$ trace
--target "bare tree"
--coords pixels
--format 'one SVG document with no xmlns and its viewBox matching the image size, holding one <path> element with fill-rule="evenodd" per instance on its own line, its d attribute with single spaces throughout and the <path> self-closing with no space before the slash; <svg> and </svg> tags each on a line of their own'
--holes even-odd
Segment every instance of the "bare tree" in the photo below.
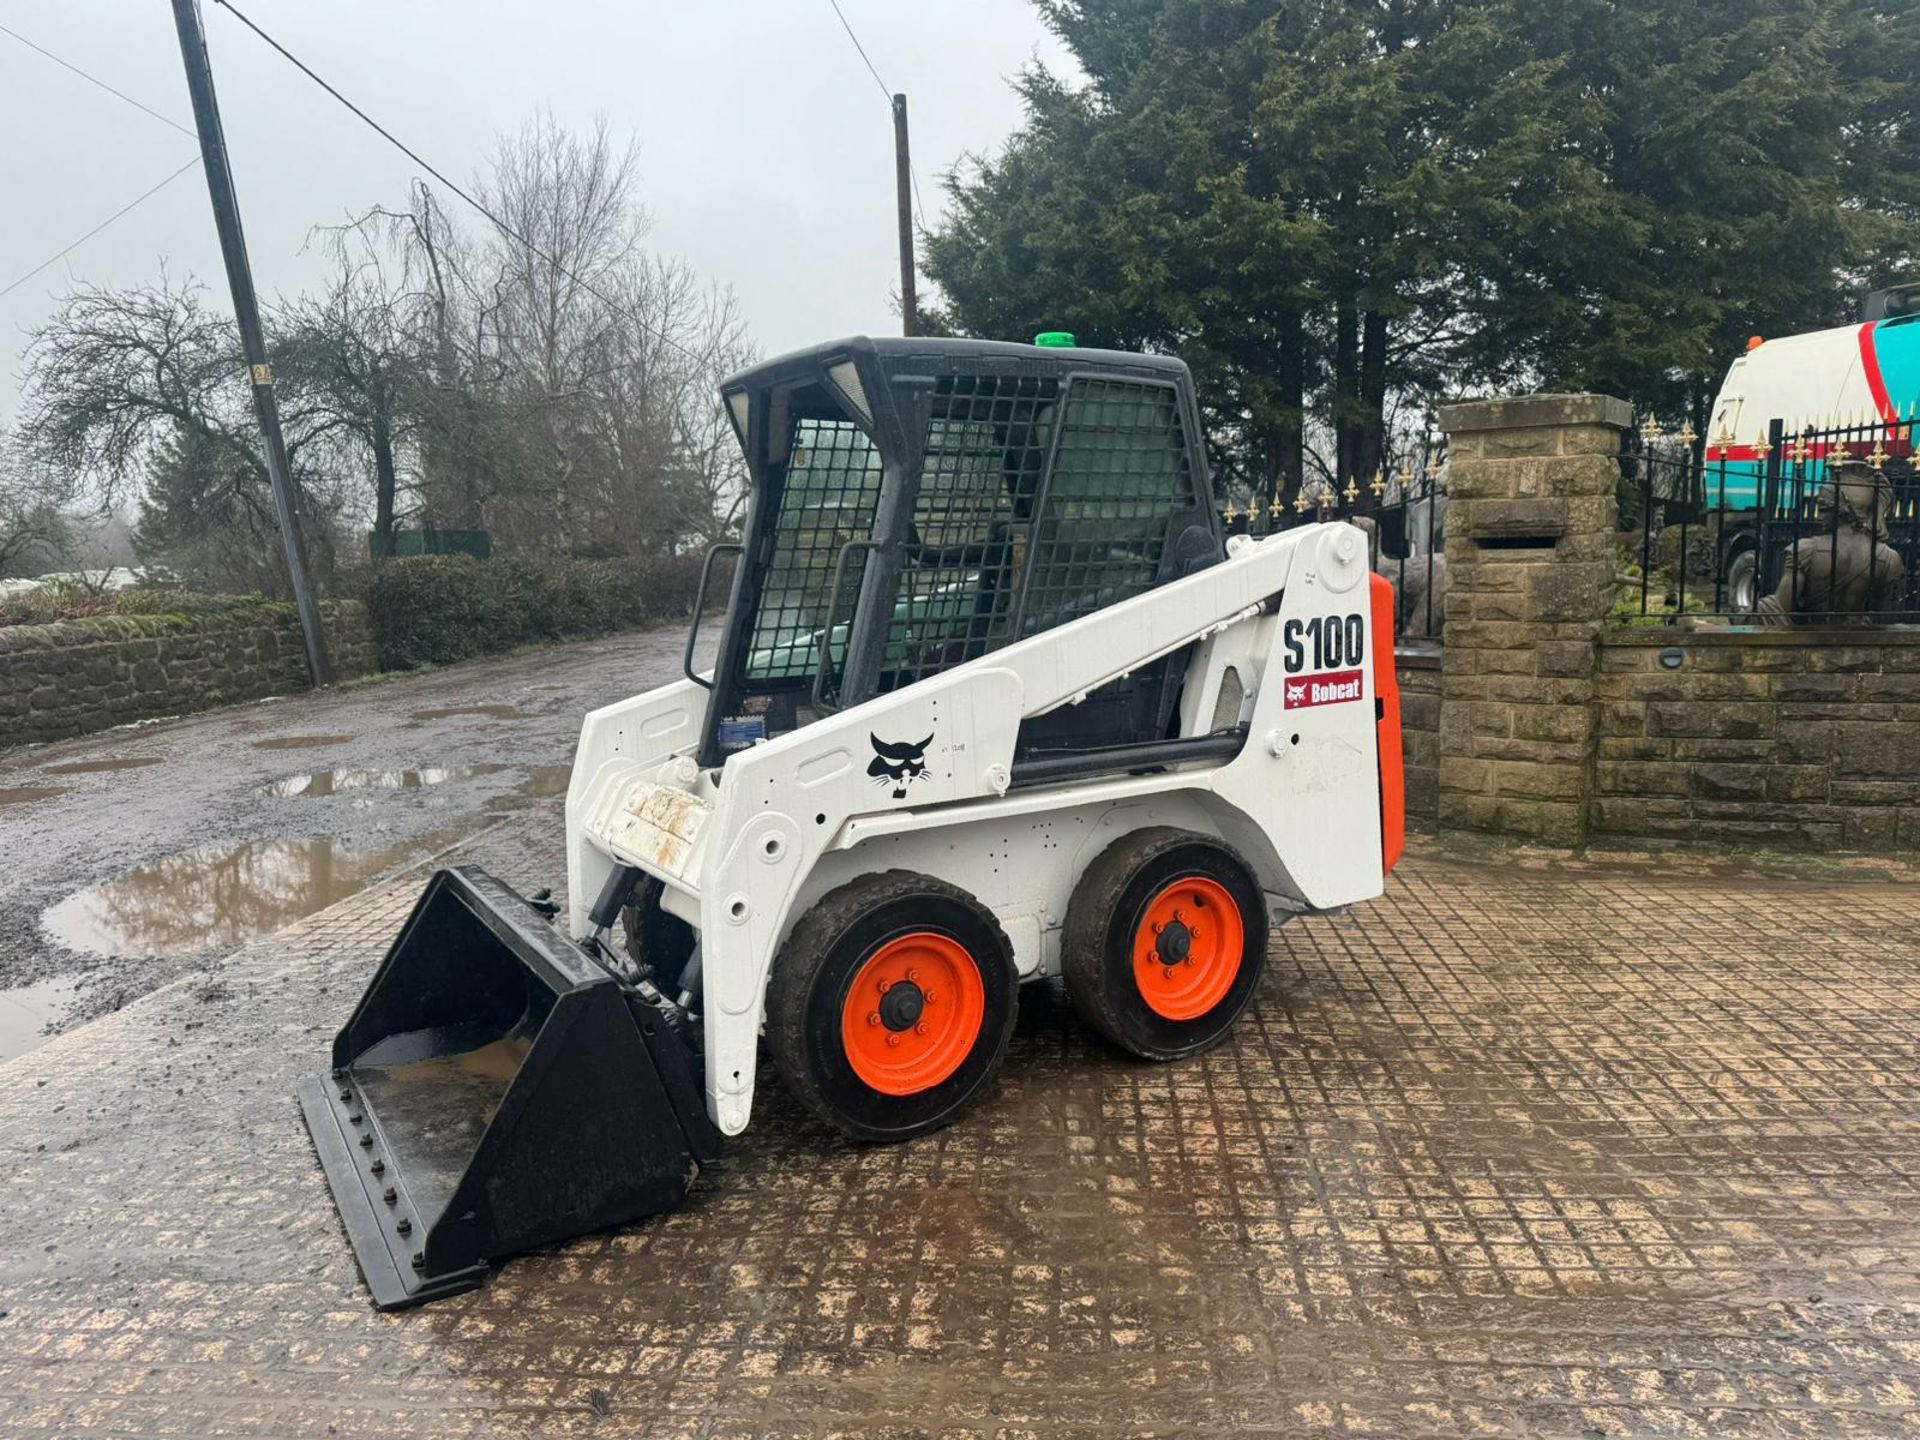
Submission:
<svg viewBox="0 0 1920 1440">
<path fill-rule="evenodd" d="M 51 318 L 33 332 L 26 354 L 26 384 L 20 437 L 38 460 L 66 477 L 76 498 L 103 509 L 138 494 L 155 524 L 142 524 L 146 546 L 161 548 L 232 530 L 202 553 L 217 567 L 224 552 L 243 571 L 277 592 L 285 590 L 283 573 L 273 560 L 275 521 L 265 467 L 257 447 L 246 370 L 231 319 L 205 309 L 202 289 L 191 281 L 175 286 L 164 275 L 158 284 L 117 291 L 84 285 L 69 292 Z M 331 568 L 330 519 L 342 510 L 341 476 L 320 462 L 333 420 L 292 395 L 282 396 L 283 429 L 308 541 L 323 574 Z M 155 493 L 159 480 L 171 485 L 171 493 Z"/>
<path fill-rule="evenodd" d="M 324 232 L 338 265 L 338 272 L 321 297 L 300 297 L 274 314 L 276 372 L 284 393 L 295 393 L 309 418 L 307 440 L 348 446 L 372 482 L 371 550 L 375 557 L 390 556 L 402 487 L 401 458 L 412 425 L 418 359 L 410 322 L 418 299 L 409 286 L 404 263 L 361 221 Z"/>
<path fill-rule="evenodd" d="M 396 527 L 411 519 L 491 531 L 501 548 L 605 556 L 663 555 L 730 530 L 745 492 L 743 464 L 718 396 L 718 379 L 755 357 L 732 293 L 703 282 L 685 262 L 648 253 L 635 150 L 602 124 L 575 135 L 543 115 L 501 142 L 476 192 L 507 228 L 457 225 L 426 185 L 415 185 L 403 209 L 378 208 L 318 233 L 339 266 L 323 292 L 277 305 L 266 316 L 290 461 L 315 548 L 334 546 L 349 527 L 370 524 L 374 556 L 392 554 Z M 96 507 L 138 501 L 142 549 L 185 571 L 214 574 L 225 555 L 234 580 L 256 578 L 253 550 L 272 534 L 271 500 L 253 431 L 245 371 L 230 319 L 205 307 L 199 286 L 160 283 L 121 291 L 81 287 L 71 292 L 30 342 L 22 442 Z"/>
</svg>

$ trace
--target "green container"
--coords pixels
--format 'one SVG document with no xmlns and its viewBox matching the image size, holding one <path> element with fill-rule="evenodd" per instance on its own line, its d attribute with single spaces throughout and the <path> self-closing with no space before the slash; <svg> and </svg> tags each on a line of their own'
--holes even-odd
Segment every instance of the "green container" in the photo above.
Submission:
<svg viewBox="0 0 1920 1440">
<path fill-rule="evenodd" d="M 490 531 L 445 529 L 428 525 L 419 528 L 397 529 L 392 534 L 393 555 L 397 557 L 455 554 L 466 554 L 481 560 L 490 558 L 492 548 Z M 375 536 L 370 532 L 368 536 L 369 556 L 378 558 L 375 548 Z"/>
</svg>

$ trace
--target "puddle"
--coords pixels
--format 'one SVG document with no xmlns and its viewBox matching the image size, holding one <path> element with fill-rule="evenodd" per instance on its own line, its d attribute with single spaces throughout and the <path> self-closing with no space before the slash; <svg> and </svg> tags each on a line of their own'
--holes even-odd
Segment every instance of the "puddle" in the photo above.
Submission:
<svg viewBox="0 0 1920 1440">
<path fill-rule="evenodd" d="M 253 742 L 253 748 L 264 750 L 283 750 L 324 747 L 346 743 L 357 738 L 355 735 L 313 735 L 281 737 Z"/>
<path fill-rule="evenodd" d="M 532 718 L 529 714 L 514 706 L 503 704 L 480 704 L 474 705 L 424 709 L 412 712 L 411 719 L 416 722 L 429 721 L 462 716 L 479 716 L 503 720 L 516 720 Z"/>
<path fill-rule="evenodd" d="M 53 980 L 17 988 L 0 990 L 0 1063 L 37 1048 L 51 1037 L 42 1033 L 45 1027 L 63 1016 L 77 996 L 77 985 L 72 981 Z"/>
<path fill-rule="evenodd" d="M 571 775 L 571 766 L 535 766 L 525 768 L 526 779 L 509 794 L 494 797 L 488 800 L 485 807 L 490 812 L 512 811 L 533 800 L 563 796 L 567 791 Z"/>
<path fill-rule="evenodd" d="M 357 791 L 417 789 L 428 788 L 476 776 L 496 774 L 511 767 L 500 764 L 481 764 L 467 767 L 432 767 L 402 770 L 344 769 L 303 773 L 281 778 L 262 788 L 260 793 L 277 798 L 320 797 Z"/>
<path fill-rule="evenodd" d="M 526 798 L 547 798 L 565 795 L 570 782 L 572 771 L 571 765 L 527 767 L 527 778 L 516 790 L 515 795 Z"/>
<path fill-rule="evenodd" d="M 60 901 L 42 914 L 41 927 L 48 938 L 69 949 L 106 955 L 151 956 L 234 949 L 348 897 L 394 869 L 445 848 L 478 828 L 478 820 L 373 851 L 352 852 L 330 838 L 256 841 L 237 846 L 190 851 L 154 863 Z"/>
<path fill-rule="evenodd" d="M 54 775 L 73 775 L 124 771 L 162 763 L 160 757 L 131 757 L 50 765 L 43 767 L 43 773 Z"/>
<path fill-rule="evenodd" d="M 166 858 L 70 896 L 45 910 L 40 921 L 45 936 L 67 949 L 111 956 L 160 956 L 235 949 L 353 895 L 393 871 L 443 850 L 491 823 L 488 815 L 566 793 L 571 766 L 519 766 L 525 778 L 510 793 L 491 798 L 484 809 L 440 829 L 373 851 L 354 851 L 327 837 L 256 841 L 232 847 L 211 847 Z M 351 789 L 342 777 L 369 777 L 363 789 L 388 785 L 387 776 L 401 777 L 394 787 L 439 783 L 458 776 L 496 773 L 517 767 L 484 764 L 459 770 L 335 771 L 288 777 L 272 793 L 290 796 L 325 794 L 333 791 L 293 787 L 293 781 Z"/>
<path fill-rule="evenodd" d="M 31 803 L 56 797 L 66 793 L 69 787 L 17 787 L 0 789 L 0 807 Z"/>
</svg>

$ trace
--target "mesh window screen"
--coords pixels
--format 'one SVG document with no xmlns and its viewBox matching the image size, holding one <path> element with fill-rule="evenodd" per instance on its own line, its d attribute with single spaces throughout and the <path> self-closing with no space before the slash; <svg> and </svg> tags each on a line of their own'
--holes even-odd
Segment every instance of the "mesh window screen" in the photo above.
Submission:
<svg viewBox="0 0 1920 1440">
<path fill-rule="evenodd" d="M 863 569 L 860 551 L 849 558 L 839 597 L 829 596 L 837 557 L 846 542 L 870 539 L 882 474 L 880 456 L 868 436 L 851 421 L 798 419 L 795 423 L 768 570 L 763 585 L 745 674 L 752 681 L 777 681 L 812 677 L 818 664 L 817 634 L 832 615 L 836 632 L 830 639 L 836 667 L 844 661 L 846 635 Z"/>
<path fill-rule="evenodd" d="M 1119 380 L 1075 381 L 1063 402 L 1060 437 L 1041 515 L 1031 541 L 1034 550 L 1020 631 L 1028 636 L 1093 612 L 1151 588 L 1157 578 L 1170 522 L 1193 508 L 1194 498 L 1176 393 L 1172 388 Z"/>
<path fill-rule="evenodd" d="M 895 688 L 984 654 L 1010 638 L 1019 576 L 1025 559 L 1025 533 L 1045 463 L 1058 387 L 1056 380 L 1013 376 L 943 377 L 934 393 L 921 481 L 890 628 L 883 688 Z"/>
</svg>

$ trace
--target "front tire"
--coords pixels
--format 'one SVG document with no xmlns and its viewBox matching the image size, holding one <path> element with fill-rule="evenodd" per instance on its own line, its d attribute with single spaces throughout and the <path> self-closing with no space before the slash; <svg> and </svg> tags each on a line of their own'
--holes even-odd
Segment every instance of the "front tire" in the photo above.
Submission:
<svg viewBox="0 0 1920 1440">
<path fill-rule="evenodd" d="M 1071 1001 L 1084 1022 L 1113 1043 L 1139 1057 L 1163 1062 L 1199 1053 L 1221 1043 L 1251 1000 L 1265 967 L 1269 923 L 1264 896 L 1249 866 L 1234 850 L 1212 837 L 1168 828 L 1137 831 L 1115 842 L 1089 866 L 1071 898 L 1063 934 L 1062 962 Z"/>
<path fill-rule="evenodd" d="M 1017 978 L 1009 942 L 991 912 L 957 887 L 911 872 L 893 871 L 858 879 L 826 895 L 796 924 L 774 966 L 767 997 L 767 1038 L 774 1061 L 788 1087 L 813 1113 L 853 1138 L 874 1141 L 906 1140 L 949 1124 L 990 1085 L 1004 1059 L 1016 1012 Z"/>
<path fill-rule="evenodd" d="M 660 903 L 665 893 L 664 882 L 651 875 L 641 877 L 621 915 L 628 957 L 651 980 L 671 998 L 679 994 L 682 978 L 698 937 L 690 924 L 665 910 Z"/>
</svg>

